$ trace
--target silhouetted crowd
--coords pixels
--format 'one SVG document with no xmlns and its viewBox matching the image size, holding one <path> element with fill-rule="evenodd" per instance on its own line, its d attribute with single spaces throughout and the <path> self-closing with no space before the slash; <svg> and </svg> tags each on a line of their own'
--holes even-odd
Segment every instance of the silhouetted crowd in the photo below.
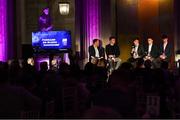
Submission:
<svg viewBox="0 0 180 120">
<path fill-rule="evenodd" d="M 150 60 L 145 61 L 141 58 L 137 60 L 135 67 L 129 62 L 122 63 L 121 66 L 110 75 L 108 73 L 108 68 L 101 66 L 99 67 L 89 62 L 85 66 L 83 70 L 81 70 L 76 60 L 71 60 L 70 65 L 64 62 L 60 62 L 57 69 L 48 69 L 48 64 L 45 62 L 40 63 L 40 70 L 38 70 L 33 66 L 24 61 L 20 64 L 19 60 L 12 60 L 10 63 L 0 62 L 0 118 L 178 118 L 180 114 L 180 90 L 179 75 L 174 71 L 168 69 L 168 63 L 162 61 L 161 68 L 155 69 L 151 69 L 152 64 Z"/>
</svg>

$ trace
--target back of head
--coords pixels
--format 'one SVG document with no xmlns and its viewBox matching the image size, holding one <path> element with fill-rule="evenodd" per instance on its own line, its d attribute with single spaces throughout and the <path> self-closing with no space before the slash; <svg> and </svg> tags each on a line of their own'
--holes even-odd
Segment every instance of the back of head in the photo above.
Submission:
<svg viewBox="0 0 180 120">
<path fill-rule="evenodd" d="M 162 69 L 168 69 L 169 63 L 166 61 L 162 61 L 161 66 Z"/>
<path fill-rule="evenodd" d="M 20 65 L 18 60 L 13 60 L 10 65 L 10 70 L 14 71 L 15 70 L 16 71 L 20 69 Z"/>
<path fill-rule="evenodd" d="M 133 65 L 132 64 L 128 62 L 125 62 L 121 64 L 120 69 L 130 70 L 133 69 Z"/>
<path fill-rule="evenodd" d="M 119 69 L 118 70 L 113 72 L 109 79 L 109 83 L 110 87 L 114 87 L 119 86 L 127 87 L 130 82 L 131 82 L 132 78 L 131 79 L 132 75 L 132 71 L 131 70 Z"/>
<path fill-rule="evenodd" d="M 144 62 L 145 68 L 150 69 L 152 67 L 152 63 L 151 60 L 147 60 Z"/>
<path fill-rule="evenodd" d="M 43 71 L 47 71 L 48 70 L 48 66 L 47 62 L 41 62 L 40 65 L 40 70 Z"/>
<path fill-rule="evenodd" d="M 141 68 L 144 64 L 144 59 L 142 58 L 138 58 L 137 61 L 136 66 L 137 68 Z"/>
<path fill-rule="evenodd" d="M 89 62 L 85 65 L 84 70 L 86 75 L 89 75 L 94 72 L 94 65 L 90 62 Z"/>
<path fill-rule="evenodd" d="M 67 63 L 63 62 L 62 61 L 59 65 L 59 72 L 60 74 L 64 74 L 64 75 L 70 72 L 70 67 Z"/>
</svg>

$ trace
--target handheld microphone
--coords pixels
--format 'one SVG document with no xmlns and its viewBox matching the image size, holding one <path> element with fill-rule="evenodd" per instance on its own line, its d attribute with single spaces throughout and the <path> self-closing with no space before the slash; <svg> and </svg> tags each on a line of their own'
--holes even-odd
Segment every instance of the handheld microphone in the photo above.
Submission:
<svg viewBox="0 0 180 120">
<path fill-rule="evenodd" d="M 145 52 L 145 55 L 148 55 L 148 52 Z"/>
<path fill-rule="evenodd" d="M 134 54 L 135 50 L 135 46 L 133 44 L 131 53 Z"/>
</svg>

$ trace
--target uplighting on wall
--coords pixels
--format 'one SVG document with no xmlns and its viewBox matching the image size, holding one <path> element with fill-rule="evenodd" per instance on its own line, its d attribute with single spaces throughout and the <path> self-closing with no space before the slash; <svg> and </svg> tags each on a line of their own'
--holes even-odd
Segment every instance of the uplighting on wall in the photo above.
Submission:
<svg viewBox="0 0 180 120">
<path fill-rule="evenodd" d="M 135 7 L 138 3 L 138 0 L 126 0 L 126 4 L 129 5 L 135 5 Z M 141 0 L 139 0 L 139 1 L 140 1 Z"/>
<path fill-rule="evenodd" d="M 68 15 L 70 10 L 70 4 L 67 2 L 60 2 L 59 5 L 59 11 L 61 15 Z"/>
</svg>

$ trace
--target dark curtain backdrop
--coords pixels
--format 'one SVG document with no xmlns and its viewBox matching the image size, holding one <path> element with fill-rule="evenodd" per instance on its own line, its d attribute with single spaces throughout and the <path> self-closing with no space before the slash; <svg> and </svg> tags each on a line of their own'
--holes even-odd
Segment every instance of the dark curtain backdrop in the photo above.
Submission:
<svg viewBox="0 0 180 120">
<path fill-rule="evenodd" d="M 16 31 L 15 29 L 16 25 L 15 27 L 16 23 L 15 25 L 16 21 L 16 17 L 18 16 L 15 16 L 16 9 L 15 11 L 16 6 L 15 8 L 16 5 L 15 2 L 16 4 L 15 0 L 7 0 L 7 14 L 8 16 L 7 15 L 8 19 L 7 17 L 8 22 L 7 20 L 8 28 L 8 37 L 6 38 L 8 38 L 7 42 L 8 40 L 8 45 L 7 49 L 8 47 L 8 51 L 7 54 L 8 52 L 7 58 L 10 59 L 14 58 L 16 55 L 17 51 L 16 47 L 17 48 L 16 44 L 17 45 L 16 41 L 15 37 L 16 39 Z"/>
<path fill-rule="evenodd" d="M 175 10 L 174 9 L 175 15 L 174 14 L 175 18 L 175 41 L 176 39 L 175 44 L 175 49 L 178 54 L 180 54 L 180 6 L 179 8 L 180 4 L 180 0 L 175 0 L 174 6 Z"/>
</svg>

